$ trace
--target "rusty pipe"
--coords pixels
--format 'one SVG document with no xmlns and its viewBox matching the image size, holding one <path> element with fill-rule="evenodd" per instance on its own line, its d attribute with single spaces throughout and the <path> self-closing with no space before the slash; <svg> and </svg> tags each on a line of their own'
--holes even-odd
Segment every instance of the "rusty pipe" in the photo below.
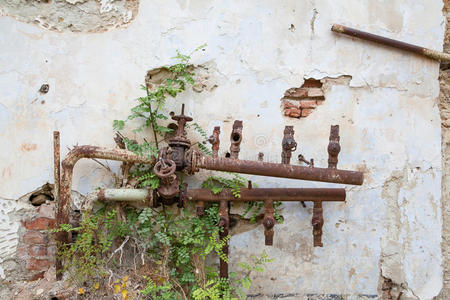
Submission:
<svg viewBox="0 0 450 300">
<path fill-rule="evenodd" d="M 140 202 L 144 203 L 149 207 L 153 207 L 153 189 L 132 189 L 125 188 L 121 189 L 102 189 L 94 191 L 88 194 L 83 201 L 81 205 L 81 212 L 88 212 L 92 211 L 95 202 L 98 201 L 105 202 L 110 201 L 133 202 Z"/>
<path fill-rule="evenodd" d="M 54 131 L 53 134 L 53 140 L 54 160 L 54 198 L 55 202 L 59 202 L 58 201 L 60 182 L 60 132 L 58 131 Z"/>
<path fill-rule="evenodd" d="M 238 159 L 239 154 L 240 150 L 240 146 L 242 139 L 243 122 L 240 120 L 235 120 L 233 126 L 232 132 L 230 136 L 230 143 L 231 141 L 230 150 L 230 158 L 234 159 Z"/>
<path fill-rule="evenodd" d="M 268 246 L 272 246 L 273 244 L 274 229 L 273 228 L 276 222 L 274 216 L 274 212 L 273 201 L 272 199 L 268 199 L 264 201 L 264 215 L 263 224 L 265 231 L 264 230 L 265 240 L 265 245 Z"/>
<path fill-rule="evenodd" d="M 333 201 L 344 202 L 346 197 L 345 189 L 341 188 L 250 188 L 252 189 L 245 188 L 241 188 L 240 193 L 240 198 L 235 197 L 230 189 L 223 189 L 219 194 L 214 194 L 208 189 L 192 189 L 187 191 L 187 199 L 191 201 L 218 202 L 223 200 L 230 201 L 263 201 L 267 199 L 274 201 Z"/>
<path fill-rule="evenodd" d="M 395 48 L 415 53 L 435 60 L 439 60 L 443 61 L 450 62 L 450 54 L 441 52 L 426 48 L 415 45 L 392 39 L 377 35 L 362 31 L 352 28 L 337 24 L 331 26 L 331 30 L 335 32 L 370 41 Z"/>
<path fill-rule="evenodd" d="M 195 167 L 210 170 L 233 172 L 247 174 L 295 179 L 326 182 L 357 185 L 362 185 L 364 176 L 362 172 L 335 169 L 317 168 L 312 168 L 303 166 L 272 163 L 266 162 L 220 158 L 205 157 L 200 155 L 196 157 Z"/>
<path fill-rule="evenodd" d="M 340 141 L 339 130 L 339 125 L 332 125 L 330 129 L 329 145 L 328 146 L 327 150 L 329 155 L 328 162 L 328 168 L 331 169 L 337 169 L 338 157 L 338 155 L 341 149 L 339 142 Z"/>
<path fill-rule="evenodd" d="M 213 132 L 213 134 L 209 137 L 208 141 L 212 144 L 212 155 L 213 157 L 217 157 L 218 156 L 218 152 L 220 148 L 220 126 L 215 126 Z"/>
<path fill-rule="evenodd" d="M 313 227 L 313 243 L 314 247 L 323 247 L 322 238 L 322 228 L 324 223 L 323 214 L 322 202 L 320 201 L 314 201 L 313 211 L 313 215 L 311 223 Z"/>
<path fill-rule="evenodd" d="M 62 170 L 62 176 L 60 182 L 57 213 L 56 217 L 57 225 L 65 224 L 69 223 L 70 196 L 73 172 L 73 168 L 78 161 L 83 158 L 95 158 L 129 162 L 147 164 L 155 164 L 155 158 L 147 158 L 139 156 L 130 151 L 122 149 L 110 149 L 99 147 L 86 145 L 84 146 L 77 146 L 69 152 L 61 164 Z M 70 235 L 66 232 L 58 232 L 56 235 L 56 240 L 61 244 L 67 244 L 70 240 Z M 62 263 L 60 259 L 56 259 L 56 264 L 57 280 L 62 279 Z"/>
<path fill-rule="evenodd" d="M 282 142 L 282 152 L 281 156 L 283 165 L 284 164 L 290 164 L 290 160 L 292 155 L 292 152 L 296 150 L 297 146 L 297 144 L 294 139 L 294 131 L 293 126 L 285 126 L 284 132 L 284 136 Z"/>
<path fill-rule="evenodd" d="M 228 238 L 229 228 L 229 218 L 228 205 L 228 201 L 221 200 L 219 206 L 219 225 L 221 228 L 219 234 L 220 242 Z M 219 272 L 220 278 L 228 278 L 228 262 L 220 258 L 220 262 Z M 229 250 L 228 241 L 226 241 L 222 248 L 222 253 L 228 258 L 229 254 Z"/>
</svg>

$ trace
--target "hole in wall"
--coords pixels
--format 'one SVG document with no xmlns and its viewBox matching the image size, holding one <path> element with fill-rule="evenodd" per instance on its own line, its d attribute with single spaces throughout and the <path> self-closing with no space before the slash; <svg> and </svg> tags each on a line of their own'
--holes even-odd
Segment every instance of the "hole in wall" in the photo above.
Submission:
<svg viewBox="0 0 450 300">
<path fill-rule="evenodd" d="M 308 116 L 320 105 L 325 101 L 324 93 L 322 87 L 323 85 L 321 81 L 316 79 L 310 78 L 306 78 L 302 86 L 298 88 L 294 87 L 289 89 L 285 91 L 284 95 L 281 99 L 283 112 L 285 116 L 293 118 L 304 118 Z"/>
<path fill-rule="evenodd" d="M 53 191 L 53 185 L 52 185 L 48 183 L 44 185 L 41 188 L 34 192 L 29 196 L 29 200 L 33 206 L 39 206 L 43 204 L 47 201 L 52 201 L 54 200 Z"/>
<path fill-rule="evenodd" d="M 228 151 L 225 155 L 226 158 L 230 158 L 231 156 L 231 155 Z"/>
<path fill-rule="evenodd" d="M 239 141 L 241 137 L 240 134 L 235 133 L 234 135 L 233 133 L 233 138 L 232 136 L 233 141 L 238 142 Z"/>
</svg>

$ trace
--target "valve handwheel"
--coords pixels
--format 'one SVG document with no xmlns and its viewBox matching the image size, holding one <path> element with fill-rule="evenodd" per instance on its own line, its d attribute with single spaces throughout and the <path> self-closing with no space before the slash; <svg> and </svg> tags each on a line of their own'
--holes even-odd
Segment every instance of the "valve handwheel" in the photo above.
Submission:
<svg viewBox="0 0 450 300">
<path fill-rule="evenodd" d="M 153 170 L 156 175 L 160 178 L 167 178 L 171 176 L 175 173 L 176 167 L 176 165 L 174 161 L 169 159 L 165 159 L 164 161 L 160 160 L 156 163 Z"/>
</svg>

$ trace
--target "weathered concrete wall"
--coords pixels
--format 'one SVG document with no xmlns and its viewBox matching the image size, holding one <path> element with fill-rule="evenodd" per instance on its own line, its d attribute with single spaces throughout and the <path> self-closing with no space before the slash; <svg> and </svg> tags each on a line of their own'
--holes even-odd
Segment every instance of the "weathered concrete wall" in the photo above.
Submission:
<svg viewBox="0 0 450 300">
<path fill-rule="evenodd" d="M 247 228 L 231 238 L 231 262 L 236 263 L 265 248 L 275 260 L 268 272 L 256 278 L 252 294 L 259 299 L 278 297 L 297 299 L 309 294 L 345 295 L 348 299 L 379 296 L 384 278 L 392 279 L 394 297 L 402 291 L 402 299 L 432 299 L 442 288 L 441 218 L 441 125 L 438 105 L 439 85 L 439 63 L 417 56 L 336 35 L 330 32 L 331 23 L 340 23 L 442 51 L 444 27 L 441 1 L 265 1 L 254 4 L 249 2 L 142 1 L 135 19 L 125 27 L 100 33 L 77 33 L 58 27 L 54 17 L 47 17 L 49 30 L 30 24 L 35 16 L 24 10 L 12 9 L 13 5 L 1 3 L 0 34 L 0 130 L 5 147 L 0 153 L 0 241 L 2 272 L 10 272 L 8 264 L 17 247 L 20 222 L 15 216 L 24 204 L 15 200 L 52 180 L 52 130 L 60 130 L 62 137 L 62 156 L 74 144 L 93 144 L 113 147 L 112 119 L 124 118 L 141 92 L 139 88 L 147 71 L 170 63 L 176 49 L 188 52 L 206 41 L 208 48 L 193 57 L 193 63 L 207 68 L 207 83 L 201 92 L 189 91 L 176 103 L 169 103 L 169 109 L 177 111 L 182 100 L 186 104 L 187 112 L 204 128 L 211 132 L 214 125 L 221 125 L 223 141 L 220 156 L 228 150 L 227 139 L 234 119 L 244 120 L 244 136 L 241 158 L 256 159 L 258 152 L 264 152 L 266 160 L 280 161 L 281 141 L 284 125 L 294 125 L 299 148 L 296 152 L 315 159 L 316 166 L 326 166 L 329 125 L 339 124 L 342 149 L 339 160 L 340 168 L 365 171 L 365 184 L 360 187 L 347 187 L 347 204 L 324 204 L 323 248 L 312 248 L 311 207 L 305 209 L 297 204 L 283 204 L 284 224 L 275 226 L 274 247 L 264 248 L 263 226 Z M 280 100 L 287 89 L 300 87 L 306 77 L 322 80 L 325 99 L 307 118 L 286 117 Z M 73 189 L 84 194 L 97 187 L 112 184 L 107 174 L 93 162 L 82 161 L 76 166 Z M 333 186 L 334 185 L 257 177 L 253 179 L 261 187 Z M 49 92 L 43 95 L 38 90 L 44 83 L 49 84 Z M 88 24 L 88 13 L 77 15 L 81 23 Z M 98 31 L 96 22 L 79 31 Z M 210 174 L 202 171 L 199 180 Z"/>
</svg>

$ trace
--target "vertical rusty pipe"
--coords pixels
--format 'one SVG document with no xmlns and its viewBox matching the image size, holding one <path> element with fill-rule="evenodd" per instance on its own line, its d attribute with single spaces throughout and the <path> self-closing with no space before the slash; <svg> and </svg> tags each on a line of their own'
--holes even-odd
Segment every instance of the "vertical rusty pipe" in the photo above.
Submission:
<svg viewBox="0 0 450 300">
<path fill-rule="evenodd" d="M 230 138 L 231 143 L 230 148 L 230 158 L 234 159 L 238 159 L 239 154 L 240 150 L 240 146 L 242 139 L 243 122 L 240 120 L 235 120 L 233 126 L 232 132 Z"/>
<path fill-rule="evenodd" d="M 221 241 L 227 238 L 229 233 L 229 222 L 228 205 L 228 201 L 224 200 L 220 200 L 219 211 L 219 225 L 221 228 L 219 235 L 219 237 Z M 228 278 L 228 261 L 227 261 L 220 259 L 220 278 Z M 228 258 L 229 257 L 229 253 L 228 240 L 223 247 L 222 249 L 222 253 Z"/>
<path fill-rule="evenodd" d="M 212 144 L 212 156 L 214 157 L 218 157 L 218 152 L 220 148 L 220 126 L 215 126 L 213 132 L 213 134 L 209 137 L 208 141 Z"/>
<path fill-rule="evenodd" d="M 322 201 L 314 201 L 312 222 L 313 230 L 314 247 L 323 247 L 322 240 L 322 228 L 324 223 L 323 214 Z"/>
<path fill-rule="evenodd" d="M 203 216 L 204 214 L 204 201 L 197 201 L 196 210 L 197 216 Z"/>
<path fill-rule="evenodd" d="M 274 229 L 273 228 L 275 224 L 274 213 L 273 200 L 269 199 L 264 201 L 264 214 L 263 225 L 265 229 L 264 233 L 265 237 L 265 245 L 268 246 L 272 246 L 273 244 Z"/>
<path fill-rule="evenodd" d="M 59 131 L 54 131 L 53 134 L 53 140 L 54 160 L 54 199 L 56 203 L 58 202 L 58 198 L 60 183 L 60 135 Z"/>
<path fill-rule="evenodd" d="M 54 201 L 59 204 L 60 177 L 60 132 L 58 131 L 54 131 L 53 134 L 53 140 L 54 162 Z M 62 260 L 57 257 L 56 261 L 55 262 L 55 266 L 56 270 L 63 270 L 62 269 Z M 57 276 L 58 280 L 62 278 L 58 276 L 62 276 L 62 275 L 61 271 L 60 271 L 61 275 L 57 274 Z"/>
<path fill-rule="evenodd" d="M 294 131 L 293 126 L 285 126 L 284 132 L 284 136 L 282 142 L 282 153 L 281 155 L 283 164 L 289 164 L 292 154 L 292 152 L 296 150 L 297 144 L 294 139 Z"/>
<path fill-rule="evenodd" d="M 328 149 L 329 158 L 328 159 L 328 168 L 333 169 L 337 169 L 338 157 L 338 155 L 341 149 L 339 142 L 340 141 L 339 130 L 339 125 L 332 125 L 330 129 L 330 133 Z"/>
</svg>

